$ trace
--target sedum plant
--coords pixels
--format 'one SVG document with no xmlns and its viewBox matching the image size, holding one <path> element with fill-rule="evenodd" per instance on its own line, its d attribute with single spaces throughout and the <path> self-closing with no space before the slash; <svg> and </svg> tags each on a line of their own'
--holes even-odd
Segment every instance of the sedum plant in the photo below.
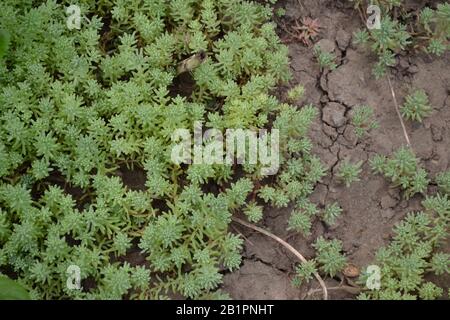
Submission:
<svg viewBox="0 0 450 320">
<path fill-rule="evenodd" d="M 288 221 L 288 230 L 292 230 L 300 233 L 308 237 L 311 233 L 311 229 L 316 217 L 319 217 L 321 220 L 329 225 L 333 225 L 336 223 L 336 219 L 341 215 L 343 210 L 336 202 L 326 206 L 322 212 L 318 209 L 316 205 L 305 199 L 302 199 L 297 202 L 295 209 L 292 212 L 290 217 Z"/>
<path fill-rule="evenodd" d="M 352 117 L 351 121 L 354 127 L 354 131 L 356 136 L 360 139 L 367 135 L 370 131 L 379 127 L 378 122 L 372 118 L 374 118 L 374 111 L 371 107 L 363 105 L 364 106 L 357 106 L 354 108 Z"/>
<path fill-rule="evenodd" d="M 360 161 L 354 164 L 353 164 L 346 161 L 341 164 L 337 176 L 345 185 L 348 189 L 353 182 L 360 181 L 359 176 L 362 170 L 361 167 L 363 163 L 364 162 Z"/>
<path fill-rule="evenodd" d="M 305 91 L 305 90 L 304 86 L 299 84 L 295 86 L 289 90 L 287 96 L 289 100 L 289 101 L 294 102 L 303 98 Z"/>
<path fill-rule="evenodd" d="M 355 44 L 363 45 L 369 47 L 371 51 L 378 55 L 379 60 L 373 69 L 374 76 L 378 79 L 384 76 L 388 67 L 396 65 L 396 56 L 402 51 L 414 48 L 421 48 L 426 52 L 440 56 L 444 54 L 450 47 L 450 3 L 438 3 L 435 9 L 425 6 L 421 9 L 413 13 L 405 11 L 403 7 L 404 0 L 383 0 L 377 1 L 355 0 L 351 0 L 362 13 L 371 4 L 378 5 L 381 10 L 381 15 L 380 28 L 375 28 L 371 30 L 362 29 L 354 33 L 354 40 Z"/>
<path fill-rule="evenodd" d="M 323 212 L 322 217 L 323 221 L 329 225 L 333 225 L 336 223 L 336 219 L 341 215 L 343 210 L 342 209 L 337 203 L 333 203 L 331 204 L 326 206 Z"/>
<path fill-rule="evenodd" d="M 374 172 L 382 174 L 392 182 L 394 187 L 401 187 L 404 191 L 405 198 L 408 199 L 418 193 L 425 193 L 430 182 L 427 176 L 427 172 L 419 165 L 419 159 L 417 159 L 411 150 L 406 148 L 402 147 L 393 154 L 391 158 L 386 157 L 382 155 L 376 155 L 374 158 L 370 160 L 370 164 Z"/>
<path fill-rule="evenodd" d="M 354 40 L 355 44 L 369 46 L 371 50 L 378 55 L 378 61 L 373 69 L 374 76 L 378 79 L 384 76 L 388 67 L 394 66 L 396 63 L 396 53 L 402 50 L 405 50 L 407 46 L 411 43 L 410 36 L 404 25 L 388 16 L 386 16 L 380 20 L 380 29 L 374 29 L 369 32 L 365 30 L 357 31 L 354 35 Z"/>
<path fill-rule="evenodd" d="M 429 116 L 432 111 L 432 107 L 429 104 L 429 100 L 427 95 L 424 90 L 416 90 L 411 94 L 406 97 L 404 105 L 400 109 L 402 116 L 408 120 L 412 120 L 422 122 L 425 117 Z"/>
<path fill-rule="evenodd" d="M 450 202 L 448 195 L 437 195 L 426 198 L 422 203 L 425 210 L 420 212 L 410 213 L 394 228 L 394 236 L 389 245 L 380 249 L 376 255 L 375 265 L 380 268 L 380 288 L 367 289 L 357 297 L 361 299 L 404 300 L 422 299 L 426 300 L 437 299 L 443 296 L 444 290 L 436 284 L 429 281 L 429 275 L 433 274 L 440 276 L 450 273 L 450 255 L 440 250 L 443 245 L 448 242 L 448 237 Z M 367 273 L 361 276 L 361 284 L 367 283 Z"/>
<path fill-rule="evenodd" d="M 336 60 L 336 56 L 332 53 L 327 52 L 321 49 L 317 44 L 314 48 L 313 52 L 321 69 L 324 70 L 324 69 L 335 70 L 337 67 Z"/>
<path fill-rule="evenodd" d="M 312 106 L 297 108 L 280 102 L 269 93 L 280 82 L 289 80 L 288 50 L 280 41 L 270 20 L 273 11 L 270 5 L 239 0 L 114 1 L 45 1 L 40 3 L 5 0 L 0 3 L 0 28 L 10 35 L 9 47 L 0 62 L 0 257 L 0 270 L 12 270 L 33 299 L 166 299 L 174 295 L 192 299 L 221 298 L 222 270 L 236 270 L 241 264 L 242 239 L 228 231 L 232 214 L 242 210 L 253 223 L 262 219 L 261 203 L 284 207 L 308 197 L 326 170 L 313 154 L 307 131 L 319 112 Z M 207 128 L 280 129 L 280 169 L 274 179 L 264 179 L 259 166 L 245 163 L 241 166 L 229 165 L 177 164 L 171 161 L 172 135 L 177 128 L 192 131 L 196 122 L 202 122 Z M 123 169 L 143 171 L 146 184 L 137 189 L 124 183 L 120 173 Z M 68 29 L 65 8 L 71 4 L 79 5 L 82 13 L 80 29 Z M 71 266 L 80 268 L 81 289 L 72 290 L 66 286 Z M 146 258 L 146 265 L 133 265 L 127 262 L 131 253 L 137 253 Z"/>
<path fill-rule="evenodd" d="M 296 287 L 299 287 L 305 283 L 307 283 L 314 278 L 314 273 L 318 272 L 317 271 L 316 260 L 312 259 L 301 263 L 295 267 L 295 275 L 292 280 L 292 284 Z"/>
<path fill-rule="evenodd" d="M 428 41 L 428 45 L 426 47 L 426 51 L 432 54 L 439 56 L 443 55 L 450 47 L 450 3 L 438 3 L 435 10 L 427 7 L 423 8 L 419 16 L 420 26 L 419 30 L 423 33 L 423 37 Z"/>
<path fill-rule="evenodd" d="M 342 253 L 342 242 L 336 239 L 330 240 L 326 240 L 322 237 L 319 237 L 313 245 L 317 253 L 316 258 L 317 263 L 320 265 L 320 270 L 331 277 L 333 277 L 339 272 L 343 270 L 346 265 L 346 257 Z"/>
<path fill-rule="evenodd" d="M 445 171 L 447 172 L 442 172 L 437 175 L 436 180 L 438 186 L 442 193 L 443 192 L 445 194 L 449 194 L 450 196 L 450 171 Z"/>
<path fill-rule="evenodd" d="M 292 280 L 292 284 L 297 287 L 299 287 L 313 279 L 314 273 L 319 272 L 323 273 L 328 276 L 333 277 L 345 268 L 347 259 L 342 253 L 342 242 L 336 239 L 330 240 L 326 240 L 322 237 L 318 237 L 313 245 L 316 251 L 316 257 L 305 262 L 303 262 L 296 266 L 295 271 L 295 275 Z"/>
<path fill-rule="evenodd" d="M 319 214 L 319 210 L 316 205 L 307 200 L 300 200 L 297 204 L 295 210 L 292 212 L 288 222 L 288 230 L 293 230 L 308 236 L 311 234 L 311 230 L 314 217 Z"/>
</svg>

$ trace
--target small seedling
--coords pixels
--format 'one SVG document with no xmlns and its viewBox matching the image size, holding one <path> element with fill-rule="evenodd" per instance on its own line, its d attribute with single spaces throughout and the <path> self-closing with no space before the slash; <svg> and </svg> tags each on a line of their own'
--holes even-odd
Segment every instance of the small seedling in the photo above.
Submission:
<svg viewBox="0 0 450 320">
<path fill-rule="evenodd" d="M 359 163 L 352 164 L 346 161 L 341 165 L 341 166 L 337 175 L 337 177 L 347 186 L 345 187 L 350 187 L 350 186 L 353 182 L 360 181 L 359 176 L 362 170 L 361 167 L 363 163 L 362 161 L 358 162 Z"/>
<path fill-rule="evenodd" d="M 351 120 L 354 127 L 354 131 L 356 136 L 360 139 L 366 135 L 370 130 L 378 128 L 379 126 L 377 121 L 373 120 L 374 114 L 374 109 L 368 106 L 357 106 L 354 110 L 352 120 Z"/>
<path fill-rule="evenodd" d="M 370 162 L 373 171 L 382 174 L 391 180 L 394 187 L 401 187 L 404 191 L 404 195 L 407 200 L 417 193 L 424 193 L 427 189 L 430 180 L 427 177 L 427 172 L 419 165 L 419 161 L 410 149 L 404 148 L 402 147 L 390 158 L 380 155 L 376 155 Z"/>
<path fill-rule="evenodd" d="M 296 267 L 295 271 L 296 273 L 293 279 L 293 285 L 298 287 L 305 283 L 307 283 L 312 279 L 314 274 L 319 270 L 324 273 L 332 277 L 345 268 L 346 264 L 346 258 L 342 253 L 342 242 L 336 239 L 330 240 L 326 240 L 322 237 L 318 237 L 313 245 L 316 251 L 316 258 L 303 262 Z"/>
<path fill-rule="evenodd" d="M 334 204 L 328 205 L 326 206 L 324 210 L 322 218 L 323 218 L 323 221 L 329 225 L 331 225 L 335 224 L 337 218 L 341 215 L 343 210 L 342 209 L 337 203 L 332 203 Z"/>
<path fill-rule="evenodd" d="M 259 206 L 254 203 L 251 203 L 247 205 L 248 206 L 244 209 L 244 213 L 247 217 L 250 222 L 258 222 L 262 219 L 263 215 L 263 211 L 261 206 Z"/>
<path fill-rule="evenodd" d="M 289 219 L 288 224 L 288 230 L 293 230 L 301 233 L 308 236 L 311 232 L 312 222 L 313 218 L 317 215 L 319 211 L 316 205 L 307 200 L 301 199 L 297 204 L 295 209 L 292 213 Z"/>
<path fill-rule="evenodd" d="M 450 195 L 450 171 L 446 171 L 448 172 L 443 172 L 438 174 L 436 178 L 436 181 L 442 193 Z"/>
<path fill-rule="evenodd" d="M 424 43 L 425 51 L 440 56 L 444 54 L 450 47 L 449 43 L 450 35 L 450 3 L 444 3 L 442 4 L 438 4 L 436 10 L 427 7 L 422 10 L 419 16 L 420 31 L 422 31 L 421 39 L 429 42 L 427 47 Z"/>
<path fill-rule="evenodd" d="M 413 13 L 402 10 L 403 0 L 381 0 L 374 3 L 381 8 L 382 15 L 381 24 L 379 29 L 365 30 L 359 30 L 354 33 L 354 43 L 368 47 L 373 52 L 379 56 L 379 60 L 373 69 L 373 73 L 378 80 L 386 74 L 387 67 L 393 67 L 396 63 L 396 56 L 402 51 L 414 48 L 421 48 L 426 52 L 440 56 L 444 54 L 450 47 L 449 43 L 450 35 L 450 3 L 437 4 L 436 10 L 426 6 L 420 13 Z M 362 0 L 351 0 L 355 2 L 355 8 L 358 8 L 364 20 L 366 20 L 363 13 L 371 2 Z"/>
<path fill-rule="evenodd" d="M 294 102 L 299 100 L 304 97 L 305 90 L 304 86 L 300 85 L 296 85 L 296 86 L 289 90 L 288 93 L 288 98 L 290 102 Z"/>
<path fill-rule="evenodd" d="M 320 25 L 319 19 L 313 19 L 309 17 L 305 17 L 300 21 L 295 19 L 294 26 L 288 29 L 285 26 L 285 30 L 288 34 L 288 36 L 285 40 L 289 42 L 299 41 L 308 47 L 312 45 L 312 44 L 315 39 L 319 34 L 321 26 Z"/>
<path fill-rule="evenodd" d="M 292 282 L 295 287 L 299 287 L 303 284 L 308 282 L 313 279 L 314 275 L 317 271 L 316 261 L 313 259 L 311 259 L 298 265 L 295 270 L 295 276 L 292 281 Z"/>
<path fill-rule="evenodd" d="M 275 12 L 276 16 L 278 17 L 282 17 L 286 15 L 286 10 L 283 8 L 281 7 L 275 10 Z"/>
<path fill-rule="evenodd" d="M 327 69 L 331 70 L 335 70 L 337 67 L 336 61 L 336 57 L 334 54 L 327 52 L 323 51 L 320 47 L 321 46 L 316 46 L 314 49 L 314 55 L 316 58 L 322 70 Z"/>
<path fill-rule="evenodd" d="M 316 259 L 317 262 L 320 267 L 320 270 L 327 274 L 331 277 L 333 277 L 345 267 L 346 263 L 346 257 L 342 253 L 342 242 L 336 239 L 330 240 L 326 240 L 322 237 L 319 237 L 313 245 L 317 252 Z"/>
<path fill-rule="evenodd" d="M 432 107 L 429 104 L 428 96 L 424 90 L 416 90 L 411 94 L 407 96 L 404 104 L 401 108 L 401 113 L 404 118 L 408 120 L 412 120 L 422 122 L 424 118 L 429 116 L 432 111 Z"/>
</svg>

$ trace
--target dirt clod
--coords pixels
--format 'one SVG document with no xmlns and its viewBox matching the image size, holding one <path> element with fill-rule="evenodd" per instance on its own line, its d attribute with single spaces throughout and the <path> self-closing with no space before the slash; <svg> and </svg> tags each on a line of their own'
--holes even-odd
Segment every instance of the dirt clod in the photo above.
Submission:
<svg viewBox="0 0 450 320">
<path fill-rule="evenodd" d="M 345 107 L 337 103 L 331 102 L 326 105 L 323 109 L 323 113 L 322 120 L 332 127 L 336 128 L 340 127 L 344 125 L 346 121 L 345 115 L 346 109 Z"/>
</svg>

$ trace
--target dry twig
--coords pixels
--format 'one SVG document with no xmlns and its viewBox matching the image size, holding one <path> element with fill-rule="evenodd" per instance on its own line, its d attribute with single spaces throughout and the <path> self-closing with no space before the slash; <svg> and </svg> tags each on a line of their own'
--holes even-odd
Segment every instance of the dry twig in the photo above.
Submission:
<svg viewBox="0 0 450 320">
<path fill-rule="evenodd" d="M 307 260 L 293 247 L 288 243 L 282 239 L 275 235 L 263 229 L 236 217 L 232 217 L 232 220 L 242 225 L 259 232 L 273 239 L 282 245 L 293 254 L 302 262 L 307 262 Z M 317 280 L 322 288 L 323 294 L 323 299 L 326 300 L 328 299 L 328 293 L 327 288 L 323 280 L 317 272 L 315 272 L 314 275 Z"/>
<path fill-rule="evenodd" d="M 406 126 L 405 125 L 402 117 L 400 111 L 397 101 L 395 92 L 394 90 L 389 76 L 387 76 L 388 82 L 390 88 L 394 103 L 396 111 L 402 127 L 403 131 L 407 144 L 408 147 L 412 149 L 412 148 L 408 134 L 406 130 Z"/>
<path fill-rule="evenodd" d="M 357 287 L 355 287 L 344 285 L 339 285 L 339 286 L 327 288 L 328 291 L 335 291 L 342 290 L 351 294 L 357 294 L 361 292 L 361 289 Z M 310 296 L 318 292 L 322 291 L 322 289 L 312 289 L 308 291 L 307 296 Z"/>
</svg>

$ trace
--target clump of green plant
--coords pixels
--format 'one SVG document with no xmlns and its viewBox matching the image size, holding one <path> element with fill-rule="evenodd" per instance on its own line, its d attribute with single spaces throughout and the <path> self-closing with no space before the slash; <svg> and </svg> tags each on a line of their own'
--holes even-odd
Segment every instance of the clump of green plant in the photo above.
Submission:
<svg viewBox="0 0 450 320">
<path fill-rule="evenodd" d="M 333 203 L 331 204 L 326 206 L 324 210 L 322 215 L 323 221 L 329 225 L 332 225 L 336 223 L 336 219 L 341 215 L 343 210 L 342 209 L 337 203 Z"/>
<path fill-rule="evenodd" d="M 339 272 L 346 266 L 346 257 L 342 253 L 342 242 L 336 239 L 330 240 L 326 240 L 322 237 L 319 237 L 313 245 L 317 253 L 315 258 L 319 266 L 320 270 L 331 277 L 333 277 Z"/>
<path fill-rule="evenodd" d="M 300 263 L 295 269 L 296 273 L 293 279 L 293 285 L 298 287 L 305 283 L 307 283 L 313 279 L 314 273 L 319 271 L 331 277 L 333 277 L 339 272 L 343 270 L 346 265 L 347 261 L 346 257 L 342 253 L 342 242 L 336 239 L 330 240 L 326 240 L 322 237 L 318 237 L 313 245 L 316 251 L 316 257 L 305 262 Z"/>
<path fill-rule="evenodd" d="M 4 30 L 0 29 L 0 58 L 1 60 L 6 53 L 9 47 L 10 40 L 10 36 L 9 33 Z"/>
<path fill-rule="evenodd" d="M 397 21 L 392 19 L 388 16 L 385 16 L 380 23 L 380 29 L 374 29 L 369 32 L 365 30 L 357 31 L 354 35 L 354 44 L 367 45 L 371 42 L 370 49 L 378 55 L 379 60 L 373 69 L 373 73 L 377 79 L 378 79 L 384 76 L 388 67 L 396 65 L 396 53 L 406 48 L 411 42 L 409 33 L 406 31 L 406 27 Z"/>
<path fill-rule="evenodd" d="M 430 106 L 428 96 L 424 90 L 415 90 L 414 92 L 406 97 L 405 102 L 401 108 L 401 112 L 402 116 L 408 120 L 412 120 L 422 122 L 425 117 L 429 116 L 432 111 L 432 107 Z"/>
<path fill-rule="evenodd" d="M 449 194 L 450 196 L 450 171 L 445 171 L 447 172 L 442 172 L 437 175 L 436 180 L 438 186 L 441 192 L 445 193 L 443 194 Z"/>
<path fill-rule="evenodd" d="M 354 127 L 354 131 L 356 136 L 360 139 L 364 137 L 370 130 L 377 129 L 379 126 L 377 121 L 373 119 L 374 115 L 374 111 L 371 107 L 363 105 L 364 106 L 356 106 L 353 111 L 352 119 L 351 121 Z"/>
<path fill-rule="evenodd" d="M 422 32 L 422 39 L 428 42 L 426 49 L 427 52 L 440 56 L 450 49 L 450 3 L 441 3 L 437 5 L 436 10 L 426 7 L 421 11 L 419 16 L 420 26 L 419 30 Z"/>
<path fill-rule="evenodd" d="M 361 167 L 363 163 L 362 161 L 353 164 L 348 162 L 349 161 L 344 161 L 341 165 L 338 172 L 337 177 L 347 186 L 345 187 L 350 187 L 350 186 L 353 182 L 360 181 L 359 176 L 362 171 Z"/>
<path fill-rule="evenodd" d="M 295 209 L 292 212 L 290 217 L 288 221 L 288 230 L 293 230 L 307 236 L 311 235 L 311 230 L 315 217 L 319 217 L 323 221 L 329 225 L 335 224 L 336 220 L 342 213 L 342 208 L 336 203 L 331 204 L 326 206 L 319 216 L 320 211 L 316 205 L 305 199 L 302 199 L 297 202 Z"/>
<path fill-rule="evenodd" d="M 310 259 L 297 265 L 295 269 L 295 275 L 292 280 L 292 284 L 296 287 L 299 287 L 305 283 L 307 283 L 314 278 L 314 273 L 318 272 L 317 271 L 316 261 L 314 259 Z"/>
<path fill-rule="evenodd" d="M 370 164 L 374 172 L 382 174 L 392 182 L 394 187 L 400 187 L 403 189 L 405 198 L 409 199 L 417 193 L 425 193 L 430 182 L 427 177 L 427 173 L 419 164 L 419 159 L 417 159 L 412 151 L 408 148 L 402 147 L 393 154 L 391 158 L 381 155 L 377 155 L 372 159 L 370 160 Z"/>
<path fill-rule="evenodd" d="M 450 3 L 438 4 L 435 10 L 428 7 L 423 8 L 421 12 L 414 14 L 402 10 L 402 0 L 391 0 L 387 1 L 378 1 L 374 2 L 381 8 L 381 21 L 379 29 L 375 28 L 371 30 L 360 30 L 354 33 L 354 43 L 369 46 L 372 51 L 378 55 L 379 60 L 373 69 L 374 76 L 378 79 L 385 75 L 387 68 L 396 64 L 396 55 L 402 51 L 412 47 L 421 47 L 426 51 L 437 55 L 441 55 L 450 48 L 449 44 L 450 36 Z M 357 0 L 354 6 L 363 12 L 372 2 Z"/>
<path fill-rule="evenodd" d="M 333 53 L 327 52 L 321 49 L 320 46 L 316 45 L 313 50 L 314 56 L 315 56 L 320 67 L 323 71 L 325 69 L 334 70 L 337 68 L 336 57 Z"/>
<path fill-rule="evenodd" d="M 427 279 L 430 274 L 441 276 L 450 272 L 450 254 L 438 250 L 448 241 L 448 232 L 450 217 L 450 200 L 447 195 L 443 196 L 438 195 L 426 198 L 422 203 L 425 211 L 414 213 L 409 213 L 405 219 L 395 226 L 393 239 L 389 245 L 380 249 L 376 255 L 375 265 L 379 267 L 380 273 L 380 288 L 369 288 L 359 295 L 358 299 L 404 300 L 421 299 L 428 300 L 437 299 L 443 296 L 444 290 L 437 285 Z M 361 284 L 366 285 L 369 276 L 366 272 L 361 278 Z"/>
<path fill-rule="evenodd" d="M 274 128 L 279 129 L 280 143 L 280 151 L 284 157 L 281 160 L 281 171 L 274 180 L 273 185 L 264 185 L 258 190 L 257 195 L 264 202 L 278 208 L 283 208 L 288 206 L 292 202 L 296 203 L 305 199 L 313 192 L 315 186 L 321 179 L 326 174 L 326 170 L 318 157 L 312 154 L 312 144 L 310 139 L 306 135 L 311 124 L 318 114 L 318 109 L 308 105 L 296 110 L 290 106 L 285 105 L 279 116 L 274 122 Z"/>
<path fill-rule="evenodd" d="M 275 13 L 277 17 L 284 17 L 286 14 L 286 10 L 284 8 L 280 7 L 279 8 L 275 10 Z"/>
<path fill-rule="evenodd" d="M 251 222 L 259 222 L 263 217 L 263 210 L 262 206 L 258 206 L 256 203 L 252 202 L 253 203 L 249 203 L 244 210 L 244 214 L 246 215 L 248 220 Z"/>
<path fill-rule="evenodd" d="M 304 86 L 299 84 L 289 90 L 287 96 L 289 100 L 289 101 L 294 102 L 299 100 L 304 97 L 305 90 Z"/>
<path fill-rule="evenodd" d="M 302 200 L 297 203 L 295 210 L 292 213 L 289 219 L 288 224 L 288 230 L 293 230 L 301 233 L 305 235 L 311 235 L 311 229 L 314 217 L 320 212 L 316 205 L 307 200 Z"/>
</svg>

